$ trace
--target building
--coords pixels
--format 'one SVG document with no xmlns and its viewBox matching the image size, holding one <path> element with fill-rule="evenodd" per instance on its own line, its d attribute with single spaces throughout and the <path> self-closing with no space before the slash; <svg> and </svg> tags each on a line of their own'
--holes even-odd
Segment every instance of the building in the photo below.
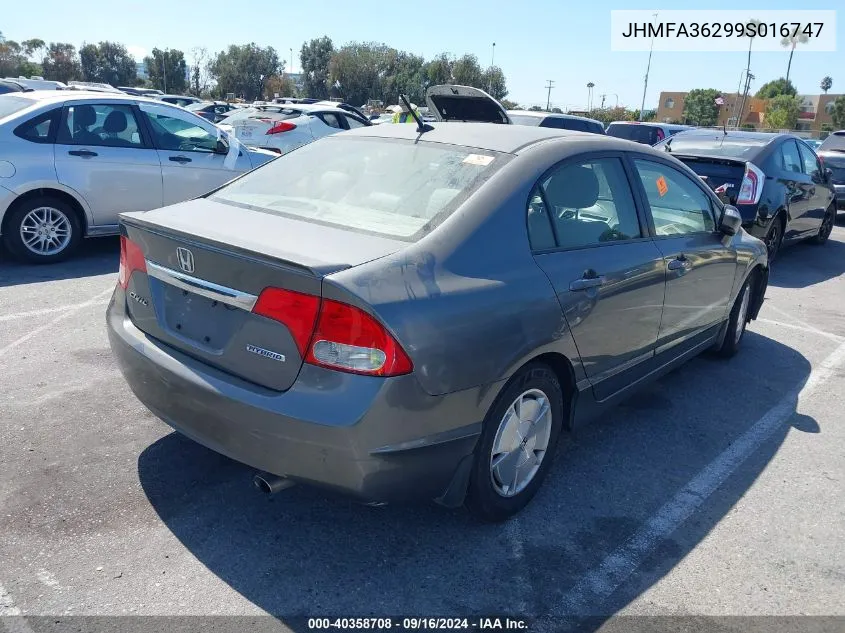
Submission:
<svg viewBox="0 0 845 633">
<path fill-rule="evenodd" d="M 747 96 L 743 109 L 742 121 L 736 122 L 742 102 L 742 94 L 734 92 L 723 92 L 722 96 L 724 103 L 719 109 L 718 126 L 738 127 L 751 126 L 757 129 L 765 129 L 765 109 L 768 100 Z M 839 94 L 822 94 L 820 95 L 799 95 L 801 110 L 796 130 L 807 132 L 820 132 L 827 127 L 832 127 L 833 103 Z M 683 113 L 685 100 L 688 92 L 661 92 L 655 120 L 661 122 L 676 122 L 683 123 Z"/>
</svg>

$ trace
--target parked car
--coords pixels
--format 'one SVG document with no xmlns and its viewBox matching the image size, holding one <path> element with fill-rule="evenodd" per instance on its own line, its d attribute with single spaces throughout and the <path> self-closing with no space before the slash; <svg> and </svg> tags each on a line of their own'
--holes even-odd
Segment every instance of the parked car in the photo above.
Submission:
<svg viewBox="0 0 845 633">
<path fill-rule="evenodd" d="M 606 135 L 649 145 L 653 145 L 666 138 L 683 131 L 694 129 L 692 126 L 673 124 L 631 121 L 617 121 L 609 124 L 606 130 Z"/>
<path fill-rule="evenodd" d="M 845 210 L 845 130 L 832 132 L 822 143 L 818 150 L 818 155 L 824 166 L 829 172 L 829 181 L 834 187 L 837 211 Z"/>
<path fill-rule="evenodd" d="M 236 108 L 226 102 L 220 101 L 210 102 L 200 101 L 202 102 L 192 103 L 186 106 L 186 109 L 207 120 L 216 123 L 226 117 L 228 113 Z"/>
<path fill-rule="evenodd" d="M 31 88 L 25 87 L 19 83 L 15 80 L 0 80 L 0 94 L 4 94 L 12 92 L 24 92 L 34 90 Z"/>
<path fill-rule="evenodd" d="M 723 204 L 696 174 L 666 153 L 608 137 L 517 125 L 435 123 L 422 133 L 411 124 L 362 127 L 308 144 L 203 197 L 161 210 L 121 215 L 121 267 L 107 319 L 110 343 L 124 377 L 140 401 L 164 421 L 201 444 L 265 472 L 256 481 L 270 491 L 298 482 L 322 485 L 372 503 L 431 497 L 450 507 L 464 502 L 481 518 L 500 521 L 524 508 L 547 475 L 561 436 L 642 385 L 708 348 L 728 357 L 740 347 L 746 325 L 759 311 L 768 282 L 766 246 L 743 230 L 737 210 Z"/>
<path fill-rule="evenodd" d="M 767 246 L 769 261 L 773 261 L 782 245 L 808 239 L 817 244 L 824 244 L 831 234 L 835 218 L 834 193 L 830 178 L 813 151 L 794 135 L 736 131 L 695 130 L 676 135 L 657 145 L 659 149 L 670 153 L 690 167 L 728 203 L 739 208 L 745 230 L 765 241 Z"/>
<path fill-rule="evenodd" d="M 216 188 L 237 175 L 273 158 L 273 154 L 257 150 L 241 150 L 229 144 L 229 138 L 212 124 L 176 106 L 130 95 L 73 91 L 38 91 L 0 95 L 0 145 L 4 148 L 0 168 L 0 233 L 7 250 L 20 260 L 38 263 L 52 263 L 70 255 L 84 237 L 117 233 L 118 214 L 123 211 L 151 209 L 186 200 Z"/>
<path fill-rule="evenodd" d="M 314 102 L 318 105 L 330 107 L 335 107 L 355 115 L 359 119 L 363 121 L 369 122 L 370 118 L 358 108 L 347 103 L 341 102 L 335 102 L 326 100 Z"/>
<path fill-rule="evenodd" d="M 66 84 L 62 82 L 48 80 L 44 80 L 43 77 L 32 77 L 28 78 L 24 77 L 20 77 L 14 78 L 10 77 L 6 77 L 4 81 L 11 82 L 21 86 L 24 90 L 62 90 L 67 88 Z"/>
<path fill-rule="evenodd" d="M 161 101 L 184 107 L 194 103 L 200 103 L 202 100 L 196 97 L 187 95 L 181 95 L 166 94 L 156 97 Z"/>
<path fill-rule="evenodd" d="M 429 110 L 429 114 L 438 121 L 471 122 L 484 122 L 502 124 L 510 124 L 511 120 L 501 103 L 481 89 L 469 86 L 457 85 L 435 85 L 429 87 L 426 92 L 426 104 Z"/>
<path fill-rule="evenodd" d="M 248 146 L 260 148 L 283 154 L 324 136 L 359 127 L 371 126 L 371 122 L 350 112 L 337 107 L 316 103 L 308 104 L 269 106 L 262 106 L 251 112 L 230 117 L 221 121 L 225 130 L 231 125 L 232 133 L 239 141 Z"/>
<path fill-rule="evenodd" d="M 605 134 L 603 124 L 599 121 L 585 117 L 563 114 L 525 110 L 508 110 L 508 115 L 512 123 L 518 124 L 586 132 L 601 134 Z"/>
<path fill-rule="evenodd" d="M 135 96 L 159 97 L 164 94 L 161 90 L 135 87 L 119 86 L 117 89 L 127 94 Z"/>
<path fill-rule="evenodd" d="M 818 153 L 820 147 L 822 143 L 822 141 L 818 139 L 809 139 L 803 138 L 802 140 L 812 149 Z"/>
</svg>

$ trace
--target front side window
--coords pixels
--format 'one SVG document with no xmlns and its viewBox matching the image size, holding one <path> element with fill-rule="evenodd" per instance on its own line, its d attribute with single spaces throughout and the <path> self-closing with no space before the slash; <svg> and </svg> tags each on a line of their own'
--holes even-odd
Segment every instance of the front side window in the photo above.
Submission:
<svg viewBox="0 0 845 633">
<path fill-rule="evenodd" d="M 143 144 L 136 118 L 131 106 L 122 104 L 80 104 L 66 107 L 65 122 L 60 126 L 57 142 L 63 144 L 100 146 L 107 147 L 142 148 Z"/>
<path fill-rule="evenodd" d="M 635 159 L 634 163 L 648 200 L 655 226 L 655 231 L 658 236 L 678 235 L 716 231 L 711 199 L 690 177 L 673 168 L 664 164 L 642 159 Z"/>
<path fill-rule="evenodd" d="M 802 173 L 803 169 L 802 161 L 796 144 L 793 140 L 789 140 L 781 144 L 780 150 L 781 164 L 782 169 L 788 172 L 798 173 Z"/>
<path fill-rule="evenodd" d="M 568 163 L 556 169 L 541 181 L 540 188 L 546 206 L 545 213 L 551 221 L 559 248 L 581 248 L 605 243 L 642 237 L 634 201 L 620 158 L 599 158 L 585 161 Z M 529 207 L 529 223 L 531 219 L 533 197 Z M 540 210 L 535 204 L 534 212 Z M 537 229 L 541 224 L 535 221 Z"/>
<path fill-rule="evenodd" d="M 365 127 L 365 124 L 355 117 L 347 115 L 346 118 L 348 125 L 349 129 L 353 129 L 361 127 Z"/>
<path fill-rule="evenodd" d="M 804 173 L 816 180 L 820 178 L 821 170 L 816 156 L 807 146 L 800 142 L 798 145 L 803 167 Z"/>
<path fill-rule="evenodd" d="M 147 103 L 139 103 L 142 113 L 146 116 L 152 131 L 154 144 L 158 149 L 172 151 L 215 152 L 218 144 L 218 134 L 214 131 L 209 130 L 202 120 L 197 116 L 163 105 Z"/>
</svg>

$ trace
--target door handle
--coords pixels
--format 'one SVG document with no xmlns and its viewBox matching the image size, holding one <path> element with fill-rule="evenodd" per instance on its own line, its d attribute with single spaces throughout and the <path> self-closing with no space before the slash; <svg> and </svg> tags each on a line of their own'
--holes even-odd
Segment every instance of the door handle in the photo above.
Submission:
<svg viewBox="0 0 845 633">
<path fill-rule="evenodd" d="M 577 279 L 569 283 L 569 291 L 579 291 L 602 286 L 605 282 L 605 276 L 596 276 L 594 277 L 589 277 Z"/>
<path fill-rule="evenodd" d="M 670 261 L 668 264 L 668 269 L 673 271 L 680 270 L 687 270 L 691 268 L 691 264 L 688 259 L 679 257 Z"/>
<path fill-rule="evenodd" d="M 193 160 L 189 158 L 184 156 L 172 156 L 168 159 L 173 162 L 183 163 L 187 163 L 192 161 Z"/>
<path fill-rule="evenodd" d="M 72 150 L 67 153 L 72 156 L 77 156 L 87 158 L 98 156 L 98 153 L 88 150 Z"/>
</svg>

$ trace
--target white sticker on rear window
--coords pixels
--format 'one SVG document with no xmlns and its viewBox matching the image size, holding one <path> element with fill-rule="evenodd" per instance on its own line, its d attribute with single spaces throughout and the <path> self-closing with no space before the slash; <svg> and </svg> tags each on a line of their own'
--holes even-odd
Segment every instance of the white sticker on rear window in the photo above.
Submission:
<svg viewBox="0 0 845 633">
<path fill-rule="evenodd" d="M 462 163 L 483 166 L 487 166 L 494 160 L 493 156 L 482 155 L 476 154 L 470 154 L 463 159 Z"/>
</svg>

